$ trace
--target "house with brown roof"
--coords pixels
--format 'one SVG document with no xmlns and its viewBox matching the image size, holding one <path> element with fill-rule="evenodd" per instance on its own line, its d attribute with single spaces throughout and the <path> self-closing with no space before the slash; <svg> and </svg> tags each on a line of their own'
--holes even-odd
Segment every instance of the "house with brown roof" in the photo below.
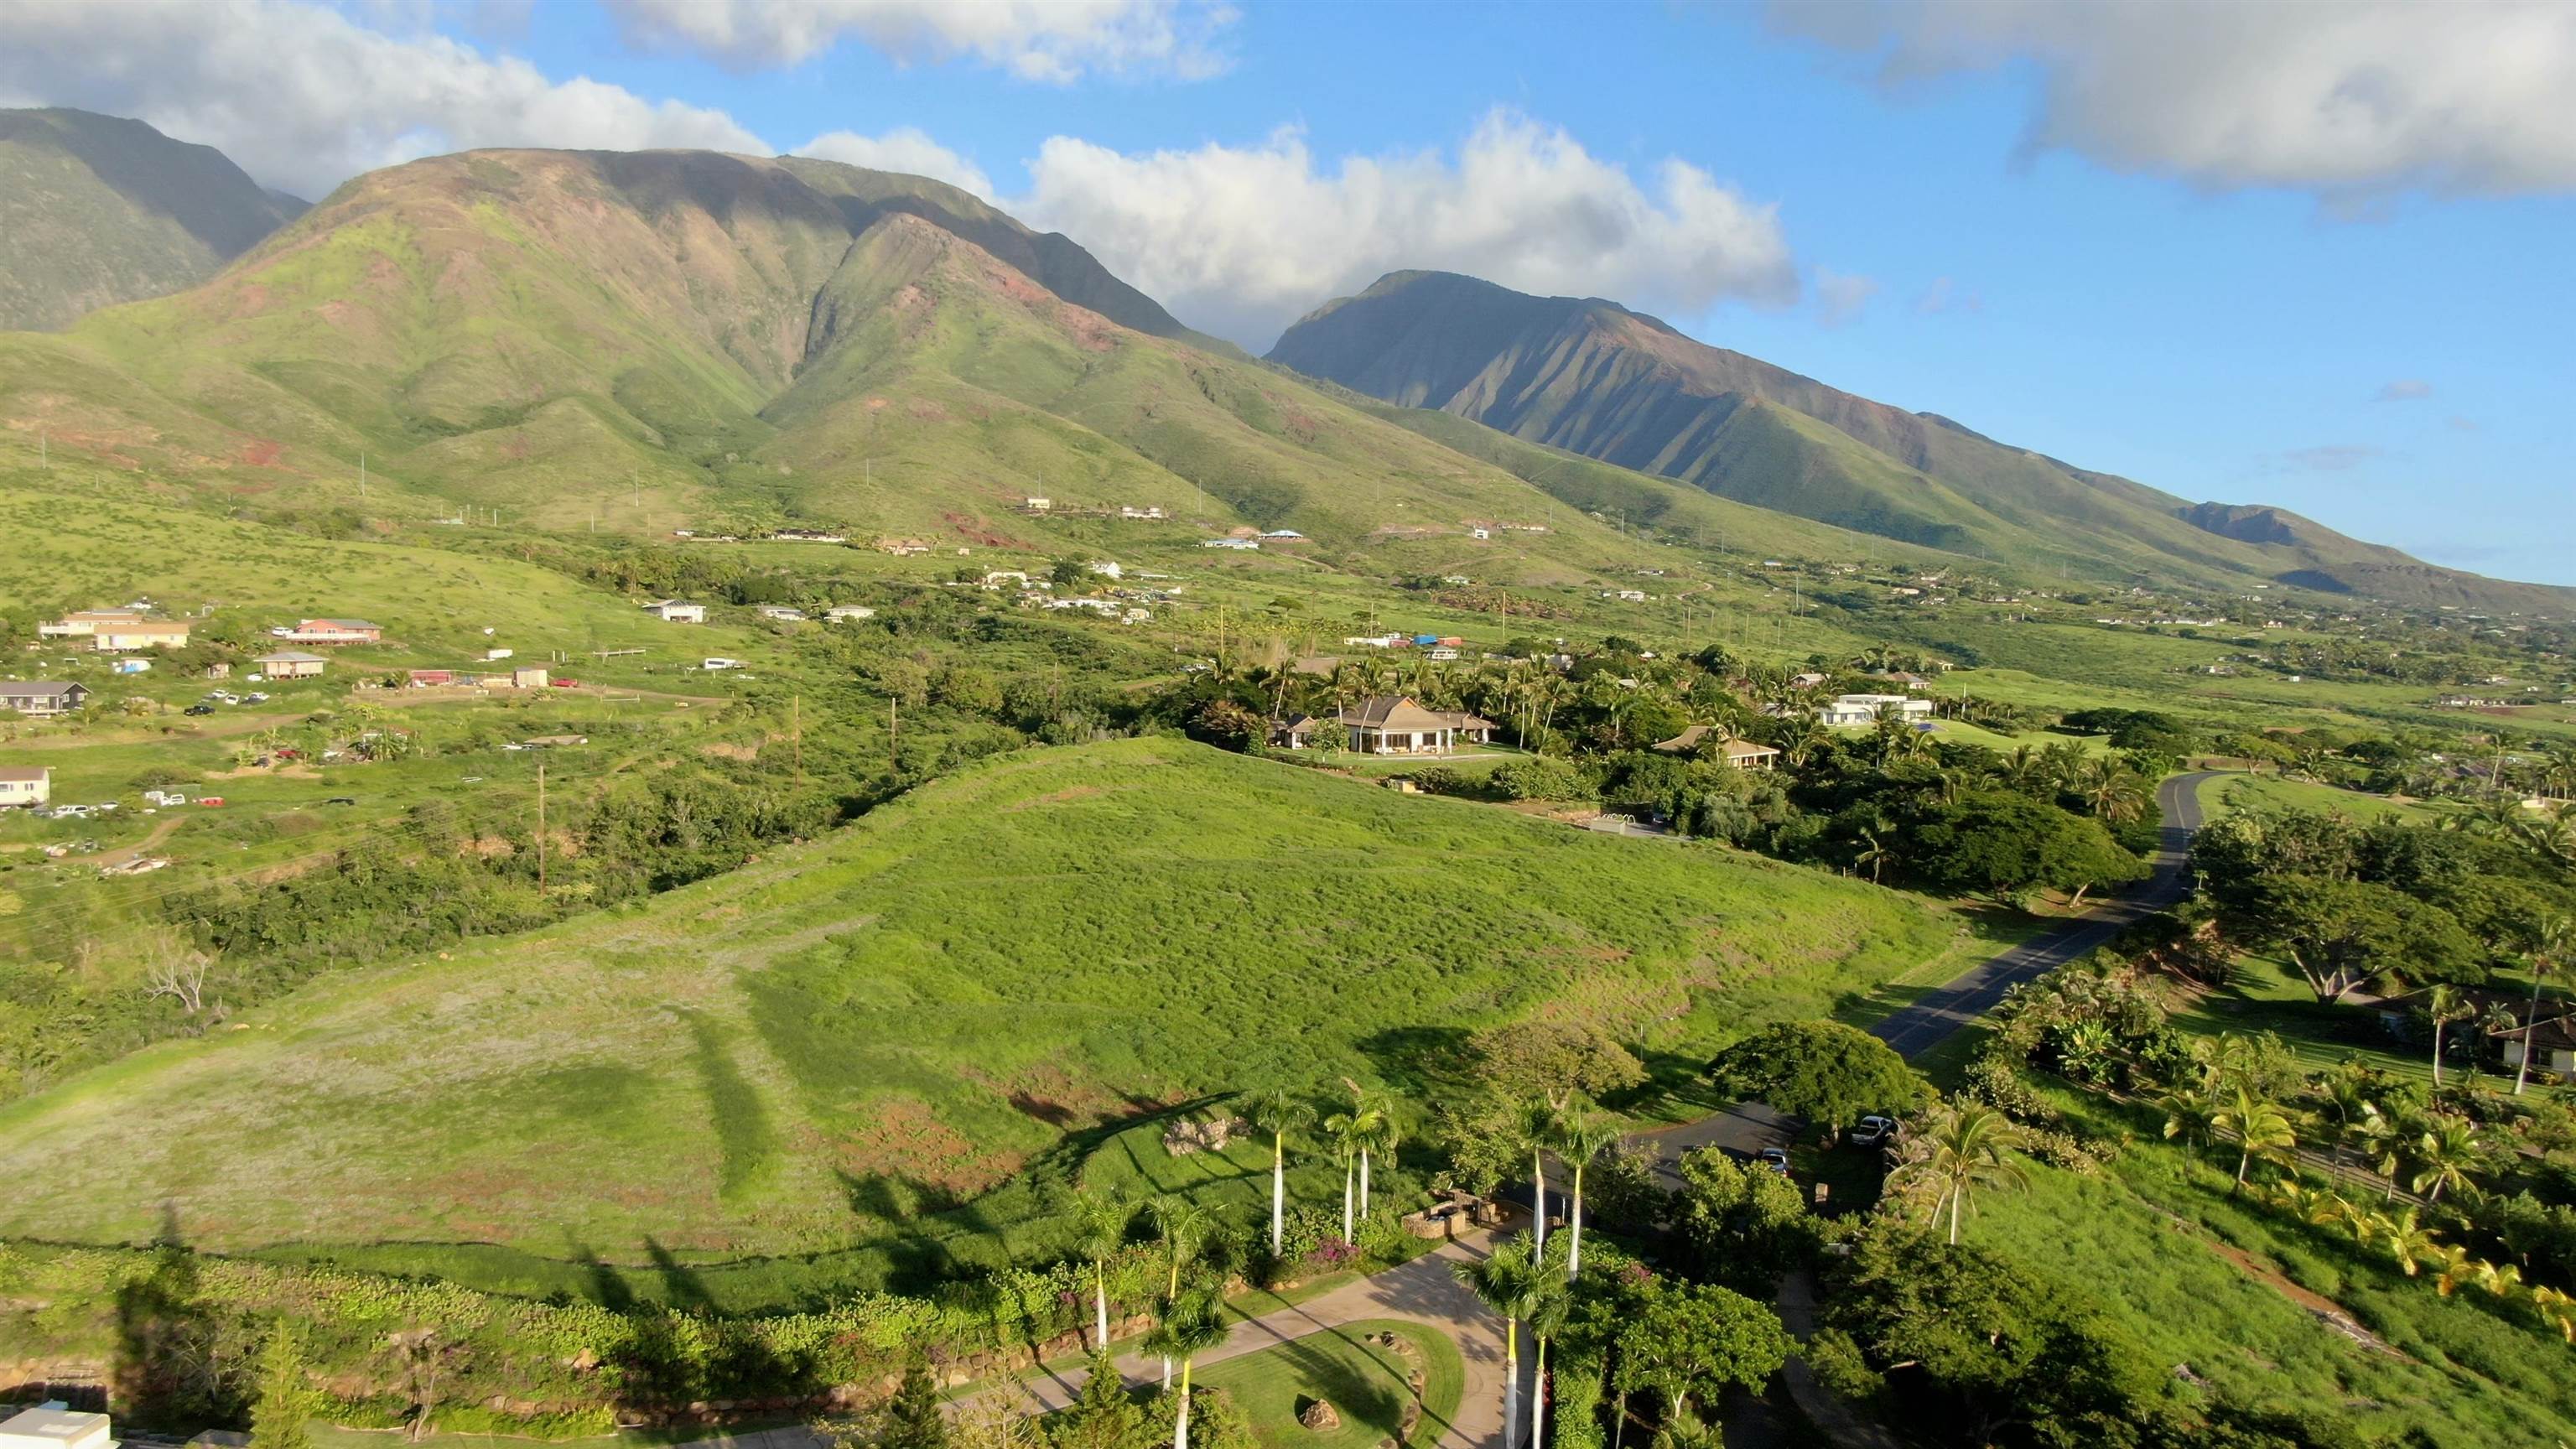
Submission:
<svg viewBox="0 0 2576 1449">
<path fill-rule="evenodd" d="M 32 807 L 48 804 L 50 796 L 50 770 L 45 767 L 0 767 L 0 807 Z"/>
<path fill-rule="evenodd" d="M 1769 770 L 1775 768 L 1780 750 L 1740 739 L 1728 738 L 1719 741 L 1714 753 L 1735 768 Z M 1651 749 L 1668 754 L 1690 754 L 1702 751 L 1716 728 L 1705 725 L 1691 725 L 1674 737 L 1652 744 Z"/>
<path fill-rule="evenodd" d="M 291 628 L 271 630 L 272 636 L 299 643 L 329 645 L 382 642 L 382 627 L 369 621 L 354 619 L 316 618 L 301 620 Z"/>
<path fill-rule="evenodd" d="M 2563 1079 L 2576 1079 L 2576 1020 L 2562 1014 L 2541 1019 L 2530 1030 L 2531 1065 L 2534 1070 L 2552 1073 Z M 2526 1043 L 2522 1031 L 2516 1029 L 2491 1033 L 2499 1039 L 2503 1065 L 2508 1070 L 2520 1070 Z"/>
<path fill-rule="evenodd" d="M 257 656 L 253 661 L 267 680 L 283 680 L 320 676 L 328 662 L 321 656 L 295 650 L 279 650 Z"/>
<path fill-rule="evenodd" d="M 91 692 L 88 687 L 76 682 L 42 681 L 0 681 L 0 710 L 9 710 L 30 718 L 50 717 L 77 710 L 83 706 Z"/>
<path fill-rule="evenodd" d="M 1376 754 L 1446 754 L 1462 744 L 1489 742 L 1493 724 L 1469 713 L 1429 711 L 1408 696 L 1373 696 L 1341 712 L 1338 717 L 1347 734 L 1352 751 Z"/>
</svg>

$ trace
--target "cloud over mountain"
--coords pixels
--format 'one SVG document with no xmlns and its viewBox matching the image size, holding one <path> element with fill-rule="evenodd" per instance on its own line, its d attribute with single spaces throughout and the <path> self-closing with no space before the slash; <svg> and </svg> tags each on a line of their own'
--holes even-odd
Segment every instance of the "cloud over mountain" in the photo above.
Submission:
<svg viewBox="0 0 2576 1449">
<path fill-rule="evenodd" d="M 1065 232 L 1193 325 L 1259 348 L 1320 298 L 1351 292 L 1390 269 L 1434 268 L 1466 272 L 1530 292 L 1617 296 L 1641 306 L 1691 312 L 1728 298 L 1786 305 L 1800 293 L 1796 268 L 1774 205 L 1756 202 L 1696 166 L 1669 158 L 1642 180 L 1620 165 L 1597 158 L 1566 131 L 1501 108 L 1481 120 L 1452 157 L 1426 151 L 1319 162 L 1298 130 L 1284 127 L 1258 145 L 1124 153 L 1073 137 L 1051 137 L 1031 164 L 1032 188 L 1010 208 L 1035 224 Z"/>
<path fill-rule="evenodd" d="M 923 176 L 948 182 L 989 201 L 994 196 L 991 180 L 977 164 L 939 143 L 917 128 L 906 126 L 872 137 L 841 129 L 821 135 L 791 153 L 873 169 Z"/>
<path fill-rule="evenodd" d="M 288 0 L 22 0 L 9 6 L 8 44 L 0 47 L 0 103 L 65 105 L 143 119 L 173 137 L 217 146 L 261 182 L 316 197 L 356 172 L 446 151 L 509 145 L 612 148 L 693 147 L 762 152 L 770 149 L 722 111 L 640 96 L 587 78 L 553 81 L 524 59 L 492 56 L 436 34 L 396 35 L 361 27 L 334 9 Z"/>
</svg>

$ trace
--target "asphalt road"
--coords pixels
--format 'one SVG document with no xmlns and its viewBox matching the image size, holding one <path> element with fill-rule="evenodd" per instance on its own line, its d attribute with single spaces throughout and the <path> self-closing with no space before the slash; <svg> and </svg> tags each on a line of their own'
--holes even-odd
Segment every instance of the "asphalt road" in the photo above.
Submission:
<svg viewBox="0 0 2576 1449">
<path fill-rule="evenodd" d="M 2159 785 L 2157 797 L 2164 823 L 2153 877 L 2134 894 L 2106 902 L 2085 916 L 1995 956 L 1873 1026 L 1871 1031 L 1909 1060 L 1924 1054 L 1995 1006 L 2011 986 L 2034 979 L 2105 944 L 2130 922 L 2174 903 L 2188 892 L 2187 858 L 2189 838 L 2203 821 L 2197 794 L 2199 783 L 2221 772 L 2202 771 L 2172 776 Z"/>
</svg>

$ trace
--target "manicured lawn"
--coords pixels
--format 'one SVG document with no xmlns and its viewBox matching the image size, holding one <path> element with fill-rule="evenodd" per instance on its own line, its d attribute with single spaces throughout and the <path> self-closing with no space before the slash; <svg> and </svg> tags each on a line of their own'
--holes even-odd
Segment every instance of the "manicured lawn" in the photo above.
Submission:
<svg viewBox="0 0 2576 1449">
<path fill-rule="evenodd" d="M 2213 818 L 2237 809 L 2290 808 L 2319 812 L 2336 811 L 2366 821 L 2382 818 L 2422 821 L 2437 817 L 2446 807 L 2438 803 L 2400 801 L 2384 796 L 2274 775 L 2226 775 L 2203 781 L 2198 790 L 2204 811 Z"/>
<path fill-rule="evenodd" d="M 1409 1443 L 1429 1446 L 1441 1437 L 1456 1412 L 1463 1384 L 1463 1362 L 1457 1346 L 1445 1335 L 1420 1326 L 1388 1320 L 1363 1320 L 1303 1337 L 1277 1347 L 1205 1367 L 1194 1374 L 1195 1383 L 1225 1390 L 1246 1414 L 1265 1449 L 1366 1449 L 1399 1434 L 1405 1405 L 1410 1401 L 1409 1376 L 1417 1367 L 1424 1373 L 1423 1416 Z M 1341 1417 L 1340 1428 L 1319 1433 L 1302 1427 L 1298 1414 L 1317 1398 L 1332 1404 Z M 1412 1355 L 1369 1340 L 1388 1331 L 1413 1348 Z"/>
</svg>

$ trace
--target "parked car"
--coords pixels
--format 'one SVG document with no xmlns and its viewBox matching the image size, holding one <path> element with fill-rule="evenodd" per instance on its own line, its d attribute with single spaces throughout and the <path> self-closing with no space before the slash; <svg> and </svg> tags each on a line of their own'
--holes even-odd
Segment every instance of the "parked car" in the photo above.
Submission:
<svg viewBox="0 0 2576 1449">
<path fill-rule="evenodd" d="M 1848 1139 L 1853 1146 L 1868 1147 L 1892 1144 L 1899 1132 L 1899 1124 L 1892 1118 L 1875 1114 L 1862 1117 L 1852 1130 Z"/>
<path fill-rule="evenodd" d="M 336 806 L 353 806 L 357 803 L 354 797 L 342 796 L 336 796 L 327 798 L 324 804 Z"/>
<path fill-rule="evenodd" d="M 213 706 L 201 703 L 186 707 L 182 713 L 187 716 L 209 716 L 217 712 Z"/>
<path fill-rule="evenodd" d="M 1758 1160 L 1762 1166 L 1784 1177 L 1790 1174 L 1790 1157 L 1786 1149 L 1774 1147 L 1762 1149 L 1758 1155 Z"/>
<path fill-rule="evenodd" d="M 254 691 L 244 697 L 246 703 L 263 703 L 268 701 L 270 696 L 264 692 Z"/>
</svg>

